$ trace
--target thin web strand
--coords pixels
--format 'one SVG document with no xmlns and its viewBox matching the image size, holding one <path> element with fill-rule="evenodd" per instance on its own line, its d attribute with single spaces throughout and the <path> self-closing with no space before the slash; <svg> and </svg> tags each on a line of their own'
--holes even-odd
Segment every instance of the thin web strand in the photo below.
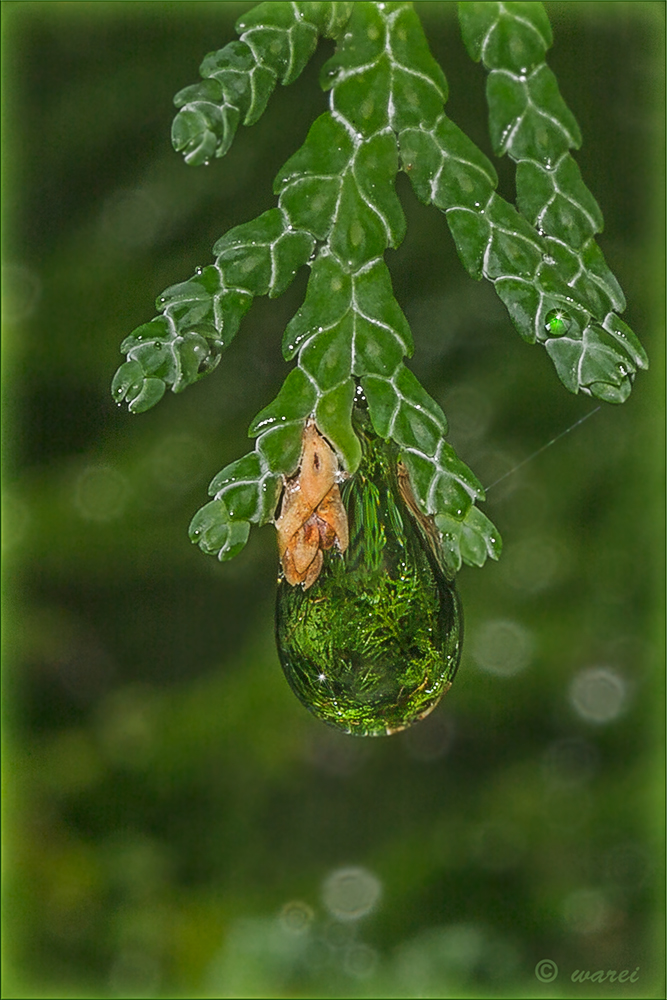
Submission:
<svg viewBox="0 0 667 1000">
<path fill-rule="evenodd" d="M 600 410 L 602 406 L 598 406 L 585 415 L 538 449 L 488 486 L 484 488 L 486 493 L 494 487 L 524 466 L 580 425 L 590 417 Z"/>
</svg>

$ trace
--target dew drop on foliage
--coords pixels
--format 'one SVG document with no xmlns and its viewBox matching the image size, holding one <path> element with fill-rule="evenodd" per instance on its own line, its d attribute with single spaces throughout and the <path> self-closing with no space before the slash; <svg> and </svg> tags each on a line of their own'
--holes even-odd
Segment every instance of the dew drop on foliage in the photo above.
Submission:
<svg viewBox="0 0 667 1000">
<path fill-rule="evenodd" d="M 450 686 L 459 664 L 462 634 L 462 612 L 456 588 L 443 569 L 439 541 L 425 529 L 409 507 L 398 481 L 395 447 L 371 435 L 364 435 L 364 454 L 358 471 L 342 485 L 341 494 L 349 524 L 349 544 L 343 553 L 334 546 L 323 553 L 322 568 L 311 585 L 292 584 L 283 576 L 278 585 L 276 620 L 278 652 L 287 680 L 300 701 L 320 719 L 343 732 L 361 736 L 391 735 L 428 716 Z"/>
<path fill-rule="evenodd" d="M 572 325 L 572 321 L 568 313 L 560 309 L 556 309 L 549 312 L 545 319 L 545 328 L 547 333 L 554 337 L 564 336 L 570 329 Z"/>
</svg>

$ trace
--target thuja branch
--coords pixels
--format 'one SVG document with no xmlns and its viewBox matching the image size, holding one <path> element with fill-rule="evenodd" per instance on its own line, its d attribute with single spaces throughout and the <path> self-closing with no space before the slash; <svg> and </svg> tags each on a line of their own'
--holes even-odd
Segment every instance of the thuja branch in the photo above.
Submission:
<svg viewBox="0 0 667 1000">
<path fill-rule="evenodd" d="M 499 535 L 475 504 L 484 498 L 480 483 L 446 442 L 445 415 L 403 362 L 414 349 L 408 324 L 395 298 L 383 254 L 403 240 L 406 222 L 393 186 L 399 167 L 407 171 L 418 197 L 444 212 L 465 269 L 474 277 L 491 279 L 523 339 L 544 344 L 564 385 L 617 403 L 626 398 L 637 369 L 648 364 L 640 344 L 616 313 L 625 308 L 622 293 L 592 236 L 601 229 L 601 214 L 568 151 L 580 143 L 579 130 L 543 60 L 552 35 L 541 4 L 462 3 L 461 23 L 468 52 L 491 70 L 488 87 L 491 132 L 496 153 L 508 152 L 517 162 L 518 210 L 495 193 L 496 173 L 488 159 L 444 113 L 448 82 L 430 52 L 420 22 L 410 3 L 277 3 L 259 4 L 236 25 L 241 39 L 204 58 L 201 82 L 179 93 L 172 140 L 193 165 L 227 153 L 239 122 L 252 125 L 262 113 L 277 81 L 287 84 L 298 78 L 322 34 L 337 40 L 336 53 L 322 69 L 321 85 L 330 91 L 330 110 L 315 121 L 304 143 L 279 172 L 274 187 L 278 206 L 227 233 L 215 246 L 216 262 L 158 297 L 159 316 L 130 335 L 121 346 L 128 358 L 114 379 L 113 395 L 137 413 L 157 403 L 168 385 L 177 393 L 214 369 L 256 295 L 279 296 L 302 265 L 312 268 L 305 301 L 284 332 L 283 356 L 297 361 L 276 398 L 250 424 L 256 448 L 223 470 L 211 483 L 212 500 L 193 519 L 190 536 L 206 551 L 228 560 L 244 546 L 251 524 L 273 520 L 283 483 L 298 470 L 305 424 L 311 419 L 336 451 L 343 476 L 356 472 L 362 452 L 352 418 L 356 400 L 363 394 L 375 434 L 396 444 L 422 515 L 433 518 L 441 534 L 449 570 L 499 556 Z"/>
</svg>

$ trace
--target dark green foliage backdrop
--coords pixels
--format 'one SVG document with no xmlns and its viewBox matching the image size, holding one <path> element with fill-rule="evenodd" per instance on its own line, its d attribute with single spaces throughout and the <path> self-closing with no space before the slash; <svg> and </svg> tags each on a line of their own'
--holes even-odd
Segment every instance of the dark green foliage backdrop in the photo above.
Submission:
<svg viewBox="0 0 667 1000">
<path fill-rule="evenodd" d="M 7 996 L 448 995 L 609 996 L 612 986 L 572 983 L 574 970 L 640 969 L 635 984 L 613 986 L 614 994 L 663 996 L 659 908 L 662 904 L 663 426 L 663 177 L 664 4 L 547 4 L 556 39 L 549 61 L 585 136 L 577 161 L 606 218 L 601 245 L 628 298 L 627 320 L 644 342 L 652 363 L 623 407 L 609 406 L 490 491 L 486 509 L 505 537 L 502 561 L 459 574 L 467 631 L 459 677 L 437 713 L 413 731 L 386 740 L 354 740 L 326 730 L 298 705 L 281 674 L 272 636 L 277 559 L 272 528 L 254 532 L 242 556 L 223 566 L 191 546 L 186 529 L 213 473 L 246 450 L 246 425 L 283 383 L 280 335 L 305 294 L 306 274 L 278 301 L 257 300 L 215 375 L 139 418 L 116 408 L 108 393 L 122 336 L 153 315 L 153 296 L 210 260 L 212 244 L 225 230 L 274 205 L 270 182 L 327 103 L 316 74 L 333 47 L 324 44 L 297 84 L 277 90 L 260 124 L 240 131 L 230 155 L 207 168 L 189 169 L 170 147 L 171 96 L 194 79 L 202 55 L 233 38 L 233 22 L 248 5 L 232 3 L 3 3 L 4 126 L 5 708 Z M 399 177 L 409 235 L 387 261 L 417 344 L 411 367 L 450 418 L 452 444 L 487 486 L 596 405 L 566 393 L 545 354 L 521 342 L 491 287 L 470 281 L 459 264 L 443 216 L 418 204 Z M 464 54 L 453 4 L 416 4 L 451 86 L 447 112 L 489 154 L 482 70 Z M 354 921 L 332 898 L 346 865 L 364 870 L 347 880 L 348 890 L 382 892 L 373 911 Z M 548 957 L 561 969 L 551 986 L 536 981 L 535 964 Z M 500 161 L 501 194 L 512 198 L 512 165 Z"/>
</svg>

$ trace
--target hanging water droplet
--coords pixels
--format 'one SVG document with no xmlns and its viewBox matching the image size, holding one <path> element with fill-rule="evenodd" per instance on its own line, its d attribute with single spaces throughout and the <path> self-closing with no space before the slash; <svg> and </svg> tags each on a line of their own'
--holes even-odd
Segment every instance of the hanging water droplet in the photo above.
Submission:
<svg viewBox="0 0 667 1000">
<path fill-rule="evenodd" d="M 277 587 L 276 630 L 279 657 L 290 686 L 301 702 L 316 716 L 333 727 L 358 736 L 394 734 L 420 720 L 433 709 L 450 686 L 457 669 L 461 651 L 462 613 L 456 588 L 443 569 L 439 540 L 430 522 L 412 512 L 417 508 L 407 478 L 397 466 L 397 448 L 373 435 L 363 411 L 355 409 L 355 424 L 363 445 L 363 459 L 357 472 L 340 487 L 349 526 L 349 544 L 342 553 L 330 542 L 323 544 L 332 515 L 320 506 L 306 524 L 305 539 L 312 521 L 316 549 L 318 530 L 323 541 L 317 556 L 322 568 L 311 584 L 293 586 L 282 576 Z"/>
<path fill-rule="evenodd" d="M 553 337 L 559 337 L 565 335 L 570 329 L 572 325 L 572 320 L 568 313 L 561 309 L 554 309 L 549 312 L 545 319 L 545 331 Z"/>
</svg>

